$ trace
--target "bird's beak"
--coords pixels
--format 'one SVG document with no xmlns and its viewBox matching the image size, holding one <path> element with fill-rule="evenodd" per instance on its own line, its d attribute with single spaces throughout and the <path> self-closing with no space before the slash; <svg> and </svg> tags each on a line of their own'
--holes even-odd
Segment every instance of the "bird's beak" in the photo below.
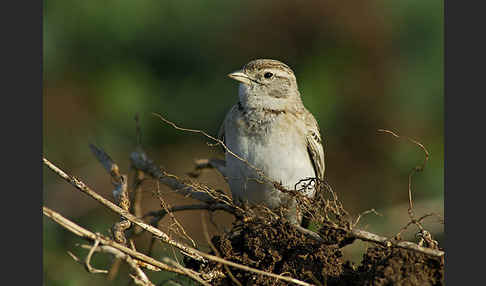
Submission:
<svg viewBox="0 0 486 286">
<path fill-rule="evenodd" d="M 250 85 L 251 81 L 251 79 L 248 75 L 243 72 L 243 70 L 239 70 L 228 74 L 228 78 L 229 77 L 244 84 Z"/>
</svg>

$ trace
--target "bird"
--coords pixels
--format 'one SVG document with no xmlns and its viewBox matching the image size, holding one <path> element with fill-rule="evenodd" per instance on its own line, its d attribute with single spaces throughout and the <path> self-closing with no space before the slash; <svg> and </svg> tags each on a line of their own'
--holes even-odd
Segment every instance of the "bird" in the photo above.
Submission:
<svg viewBox="0 0 486 286">
<path fill-rule="evenodd" d="M 238 82 L 238 101 L 227 113 L 218 133 L 218 138 L 225 144 L 225 165 L 219 168 L 229 185 L 234 203 L 263 204 L 272 210 L 285 205 L 289 208 L 286 217 L 291 223 L 308 227 L 309 221 L 304 219 L 296 204 L 296 200 L 288 192 L 284 192 L 275 185 L 275 181 L 288 190 L 298 190 L 311 199 L 315 196 L 316 188 L 315 181 L 304 181 L 313 178 L 324 181 L 325 165 L 324 150 L 319 127 L 317 121 L 304 105 L 293 70 L 283 62 L 271 59 L 255 59 L 246 64 L 240 69 L 227 75 Z"/>
</svg>

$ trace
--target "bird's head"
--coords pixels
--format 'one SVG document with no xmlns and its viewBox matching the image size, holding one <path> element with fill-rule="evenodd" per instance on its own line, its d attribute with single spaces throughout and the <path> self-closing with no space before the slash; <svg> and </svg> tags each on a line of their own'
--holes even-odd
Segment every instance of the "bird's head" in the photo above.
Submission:
<svg viewBox="0 0 486 286">
<path fill-rule="evenodd" d="M 229 77 L 240 82 L 239 92 L 240 102 L 244 105 L 251 107 L 258 107 L 274 109 L 280 109 L 285 108 L 285 106 L 294 102 L 300 102 L 300 94 L 298 90 L 297 82 L 294 73 L 290 67 L 280 61 L 268 59 L 258 59 L 249 62 L 240 70 L 228 74 Z"/>
</svg>

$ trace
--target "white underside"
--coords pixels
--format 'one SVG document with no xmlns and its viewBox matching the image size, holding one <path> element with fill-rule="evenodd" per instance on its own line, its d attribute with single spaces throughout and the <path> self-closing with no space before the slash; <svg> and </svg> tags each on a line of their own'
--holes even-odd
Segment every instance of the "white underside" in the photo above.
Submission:
<svg viewBox="0 0 486 286">
<path fill-rule="evenodd" d="M 226 170 L 227 180 L 230 186 L 234 200 L 247 201 L 251 203 L 264 203 L 272 209 L 279 206 L 286 200 L 280 191 L 275 189 L 273 184 L 261 177 L 256 169 L 263 171 L 266 177 L 273 181 L 279 182 L 287 189 L 294 190 L 299 181 L 316 177 L 314 169 L 307 150 L 304 126 L 299 126 L 297 122 L 290 122 L 286 119 L 279 119 L 283 116 L 275 116 L 271 122 L 266 124 L 266 127 L 252 132 L 244 128 L 241 117 L 225 127 L 225 141 L 228 148 L 247 162 L 246 163 L 226 152 Z M 301 191 L 311 198 L 315 194 L 314 185 L 307 181 L 301 183 L 296 189 L 300 189 L 307 184 L 307 188 Z"/>
</svg>

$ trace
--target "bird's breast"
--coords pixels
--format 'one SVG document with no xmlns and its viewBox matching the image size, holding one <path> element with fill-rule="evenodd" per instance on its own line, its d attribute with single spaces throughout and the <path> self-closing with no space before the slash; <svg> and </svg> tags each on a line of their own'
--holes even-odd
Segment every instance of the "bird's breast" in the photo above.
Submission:
<svg viewBox="0 0 486 286">
<path fill-rule="evenodd" d="M 262 201 L 272 204 L 279 204 L 271 200 L 278 200 L 273 185 L 268 180 L 279 183 L 289 189 L 294 189 L 296 183 L 303 179 L 316 177 L 312 163 L 308 154 L 303 122 L 294 116 L 286 114 L 261 114 L 252 116 L 250 120 L 244 116 L 235 119 L 233 123 L 226 126 L 225 135 L 225 141 L 228 148 L 240 158 L 237 158 L 230 153 L 226 153 L 227 170 L 231 189 L 234 195 L 253 201 Z M 314 195 L 312 191 L 309 195 Z"/>
</svg>

